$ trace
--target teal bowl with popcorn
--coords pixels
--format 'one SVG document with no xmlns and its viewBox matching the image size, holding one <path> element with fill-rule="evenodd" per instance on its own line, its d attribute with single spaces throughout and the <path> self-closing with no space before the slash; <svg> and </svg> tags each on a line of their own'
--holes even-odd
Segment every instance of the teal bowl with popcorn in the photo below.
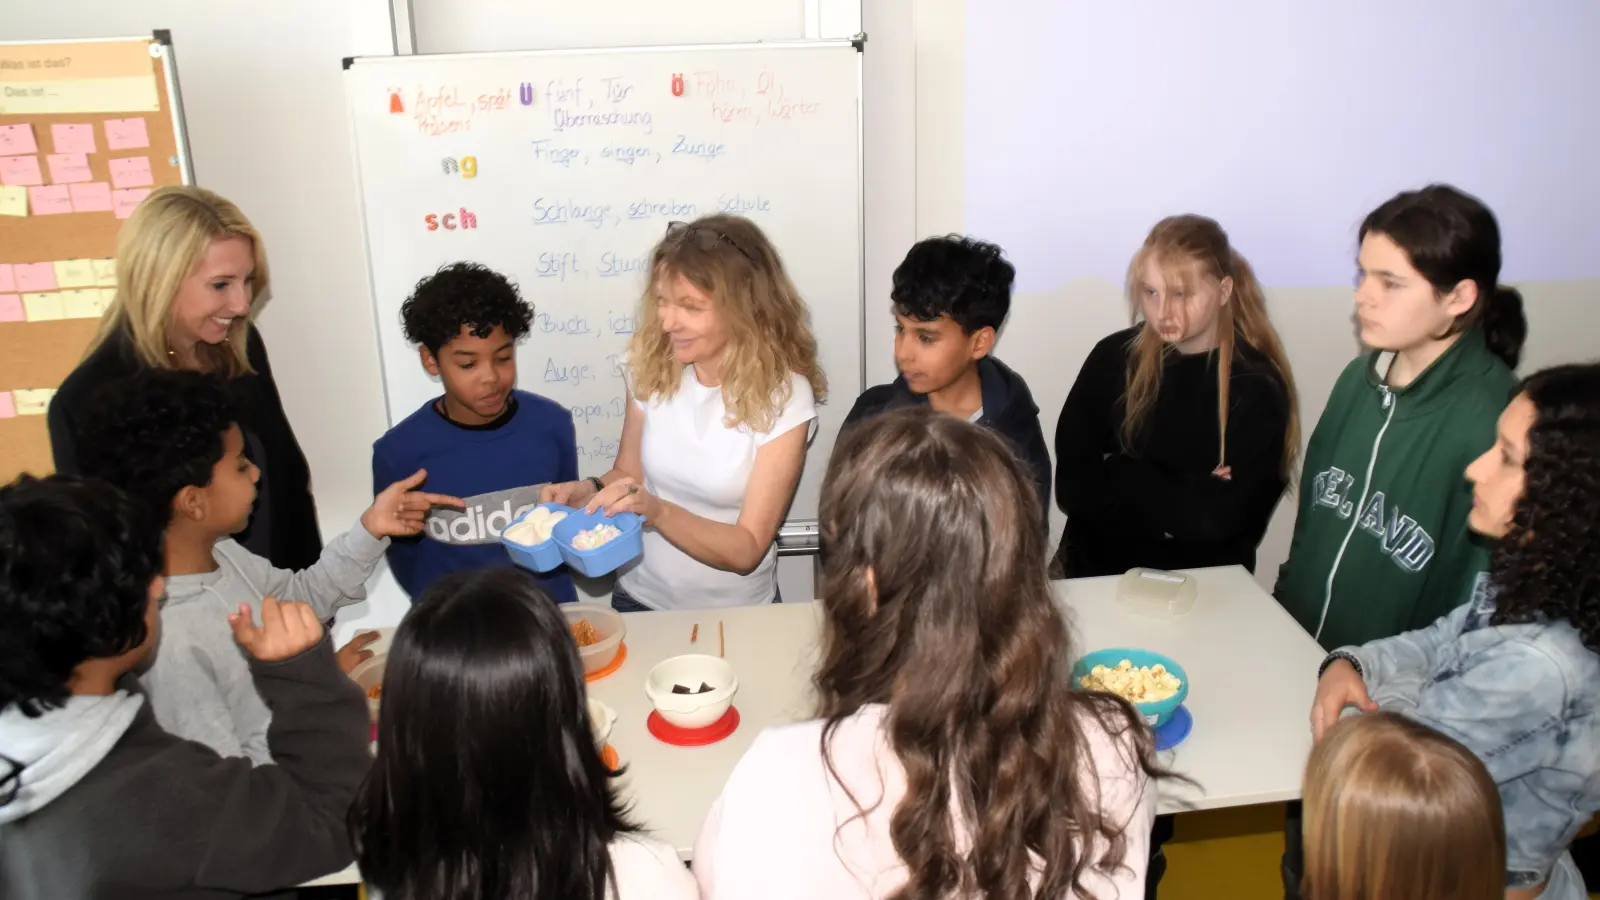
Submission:
<svg viewBox="0 0 1600 900">
<path fill-rule="evenodd" d="M 1150 727 L 1159 728 L 1170 722 L 1187 697 L 1190 687 L 1189 679 L 1183 667 L 1170 657 L 1152 651 L 1133 648 L 1110 648 L 1092 652 L 1079 659 L 1071 670 L 1071 684 L 1074 689 L 1084 690 L 1081 680 L 1099 665 L 1114 669 L 1124 660 L 1128 660 L 1133 668 L 1161 666 L 1180 681 L 1177 693 L 1168 698 L 1153 702 L 1133 702 L 1134 706 Z"/>
</svg>

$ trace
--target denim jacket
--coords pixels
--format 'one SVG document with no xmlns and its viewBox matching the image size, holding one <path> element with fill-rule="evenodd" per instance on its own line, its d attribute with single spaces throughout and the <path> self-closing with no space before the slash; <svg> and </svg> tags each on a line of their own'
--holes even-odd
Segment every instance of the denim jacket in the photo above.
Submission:
<svg viewBox="0 0 1600 900">
<path fill-rule="evenodd" d="M 1578 631 L 1566 621 L 1490 626 L 1496 602 L 1485 575 L 1481 575 L 1469 602 L 1424 628 L 1341 650 L 1359 662 L 1369 694 L 1380 707 L 1410 716 L 1459 741 L 1481 758 L 1500 791 L 1506 825 L 1508 887 L 1533 887 L 1551 879 L 1545 900 L 1566 900 L 1548 893 L 1567 880 L 1572 866 L 1563 854 L 1577 833 L 1600 808 L 1600 655 L 1584 646 Z"/>
</svg>

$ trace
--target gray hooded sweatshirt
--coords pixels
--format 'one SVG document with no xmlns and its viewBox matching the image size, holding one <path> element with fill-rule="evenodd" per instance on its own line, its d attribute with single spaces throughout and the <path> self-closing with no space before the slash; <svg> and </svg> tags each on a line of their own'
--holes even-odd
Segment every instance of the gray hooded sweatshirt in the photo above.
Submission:
<svg viewBox="0 0 1600 900">
<path fill-rule="evenodd" d="M 14 800 L 0 808 L 0 824 L 12 823 L 46 806 L 79 782 L 110 753 L 134 720 L 144 701 L 140 696 L 119 691 L 107 696 L 71 696 L 64 706 L 33 719 L 23 715 L 15 705 L 0 711 L 0 750 L 26 768 Z"/>
<path fill-rule="evenodd" d="M 224 759 L 199 744 L 174 737 L 159 727 L 137 682 L 129 675 L 107 696 L 73 696 L 62 706 L 28 718 L 14 705 L 0 711 L 0 753 L 22 764 L 15 798 L 0 805 L 0 898 L 11 900 L 223 900 L 285 889 L 344 867 L 352 860 L 345 818 L 354 795 L 370 767 L 367 708 L 359 688 L 336 668 L 331 643 L 325 637 L 316 647 L 287 661 L 248 663 L 256 684 L 276 714 L 269 736 L 279 764 L 257 766 L 243 758 Z"/>
<path fill-rule="evenodd" d="M 162 635 L 152 668 L 141 677 L 159 725 L 173 735 L 200 742 L 225 757 L 245 756 L 257 764 L 273 762 L 266 738 L 272 715 L 253 684 L 247 660 L 235 642 L 227 618 L 243 602 L 258 618 L 263 597 L 310 603 L 320 619 L 329 619 L 339 607 L 365 599 L 365 583 L 383 556 L 389 540 L 375 538 L 359 524 L 327 545 L 315 566 L 296 572 L 272 567 L 269 561 L 230 539 L 217 542 L 213 553 L 219 568 L 209 573 L 168 577 L 168 598 L 161 612 Z"/>
</svg>

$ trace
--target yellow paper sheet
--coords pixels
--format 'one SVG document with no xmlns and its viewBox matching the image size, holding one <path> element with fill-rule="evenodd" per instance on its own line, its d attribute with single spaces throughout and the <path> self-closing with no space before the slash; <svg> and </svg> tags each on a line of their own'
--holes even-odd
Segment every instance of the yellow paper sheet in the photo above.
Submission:
<svg viewBox="0 0 1600 900">
<path fill-rule="evenodd" d="M 100 287 L 112 287 L 116 286 L 115 259 L 98 259 L 91 261 L 94 272 L 96 285 Z"/>
<path fill-rule="evenodd" d="M 58 288 L 64 289 L 96 287 L 96 277 L 92 261 L 87 259 L 56 260 L 53 264 Z"/>
<path fill-rule="evenodd" d="M 13 398 L 17 415 L 45 415 L 51 400 L 56 391 L 52 389 L 21 389 L 12 391 Z"/>
<path fill-rule="evenodd" d="M 60 295 L 56 293 L 27 293 L 22 295 L 27 321 L 32 322 L 59 320 L 65 318 L 65 314 Z"/>
<path fill-rule="evenodd" d="M 28 81 L 6 82 L 0 100 L 0 115 L 39 115 L 132 112 L 156 112 L 160 110 L 159 97 L 154 74 L 135 77 L 93 78 L 71 81 Z"/>
<path fill-rule="evenodd" d="M 28 212 L 26 187 L 20 186 L 0 186 L 0 215 L 7 216 L 27 216 Z"/>
<path fill-rule="evenodd" d="M 96 319 L 100 318 L 104 311 L 101 288 L 90 288 L 65 291 L 60 294 L 64 317 L 71 319 L 91 318 Z"/>
<path fill-rule="evenodd" d="M 102 311 L 114 305 L 116 298 L 116 288 L 99 288 L 101 307 Z"/>
</svg>

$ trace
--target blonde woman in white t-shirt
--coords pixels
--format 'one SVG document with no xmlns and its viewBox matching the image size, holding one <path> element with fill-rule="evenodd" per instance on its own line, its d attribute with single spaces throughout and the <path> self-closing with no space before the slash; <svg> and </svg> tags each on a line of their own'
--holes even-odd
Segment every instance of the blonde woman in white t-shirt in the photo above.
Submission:
<svg viewBox="0 0 1600 900">
<path fill-rule="evenodd" d="M 619 451 L 614 467 L 602 477 L 546 487 L 544 500 L 644 516 L 646 524 L 642 557 L 621 572 L 612 603 L 619 611 L 752 605 L 778 600 L 774 540 L 800 477 L 812 422 L 826 390 L 807 311 L 772 244 L 753 221 L 739 216 L 711 215 L 689 223 L 673 222 L 651 256 L 650 279 L 626 366 L 628 398 Z"/>
<path fill-rule="evenodd" d="M 1142 899 L 1155 804 L 1153 736 L 1128 703 L 1111 695 L 1074 691 L 1068 679 L 1073 650 L 1046 576 L 1046 540 L 1034 478 L 997 433 L 922 405 L 882 415 L 845 432 L 832 458 L 822 492 L 824 640 L 816 684 L 818 718 L 762 731 L 731 774 L 697 841 L 693 865 L 703 900 L 948 900 Z"/>
</svg>

